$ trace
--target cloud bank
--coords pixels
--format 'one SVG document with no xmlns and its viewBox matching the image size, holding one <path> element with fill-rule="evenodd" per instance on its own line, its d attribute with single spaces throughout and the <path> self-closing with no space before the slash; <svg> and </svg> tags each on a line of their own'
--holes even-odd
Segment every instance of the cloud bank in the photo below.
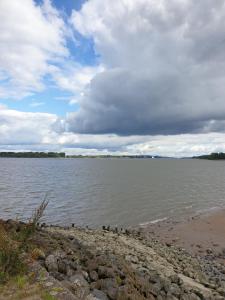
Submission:
<svg viewBox="0 0 225 300">
<path fill-rule="evenodd" d="M 80 102 L 80 108 L 78 112 L 69 115 L 68 119 L 69 129 L 73 132 L 95 134 L 105 134 L 114 133 L 120 135 L 160 135 L 191 133 L 224 132 L 225 128 L 225 107 L 224 103 L 225 95 L 225 38 L 225 29 L 224 25 L 225 11 L 225 4 L 224 0 L 214 1 L 174 0 L 170 1 L 164 0 L 142 0 L 138 1 L 126 0 L 105 1 L 97 0 L 90 0 L 84 4 L 81 10 L 73 12 L 71 19 L 75 30 L 81 34 L 94 40 L 96 52 L 100 55 L 102 63 L 105 67 L 104 71 L 94 77 Z"/>
<path fill-rule="evenodd" d="M 69 154 L 85 154 L 89 155 L 104 154 L 125 155 L 129 154 L 134 155 L 140 154 L 182 157 L 184 156 L 197 155 L 204 153 L 209 153 L 214 151 L 225 152 L 225 133 L 220 133 L 175 135 L 165 136 L 160 135 L 150 136 L 142 136 L 138 135 L 128 136 L 119 136 L 115 134 L 77 134 L 70 132 L 66 132 L 62 131 L 63 120 L 60 120 L 55 114 L 21 112 L 9 109 L 7 107 L 0 105 L 0 151 L 64 151 Z"/>
</svg>

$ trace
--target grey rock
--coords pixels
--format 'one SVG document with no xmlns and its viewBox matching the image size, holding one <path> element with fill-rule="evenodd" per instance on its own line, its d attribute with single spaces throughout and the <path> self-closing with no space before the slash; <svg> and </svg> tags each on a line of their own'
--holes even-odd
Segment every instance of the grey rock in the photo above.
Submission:
<svg viewBox="0 0 225 300">
<path fill-rule="evenodd" d="M 108 268 L 103 266 L 99 266 L 98 268 L 98 272 L 99 278 L 112 278 L 114 277 L 114 273 L 112 268 Z"/>
<path fill-rule="evenodd" d="M 117 289 L 113 287 L 112 287 L 108 289 L 107 294 L 110 298 L 110 299 L 115 300 L 117 300 Z"/>
<path fill-rule="evenodd" d="M 115 300 L 117 299 L 117 290 L 118 288 L 116 282 L 114 278 L 105 278 L 107 279 L 103 279 L 101 285 L 101 289 L 108 295 L 110 299 Z"/>
<path fill-rule="evenodd" d="M 60 281 L 63 281 L 65 279 L 65 275 L 61 274 L 63 273 L 55 272 L 49 272 L 49 275 Z"/>
<path fill-rule="evenodd" d="M 85 280 L 82 274 L 75 274 L 69 278 L 70 285 L 73 292 L 77 297 L 82 299 L 88 295 L 90 291 L 88 282 Z"/>
<path fill-rule="evenodd" d="M 157 271 L 155 271 L 151 270 L 149 274 L 149 278 L 150 282 L 155 283 L 157 283 L 160 279 L 160 277 Z"/>
<path fill-rule="evenodd" d="M 147 268 L 143 267 L 138 267 L 137 270 L 139 274 L 139 275 L 143 276 L 149 273 L 149 270 Z"/>
<path fill-rule="evenodd" d="M 156 282 L 158 283 L 153 284 L 150 288 L 151 293 L 156 296 L 159 294 L 162 288 L 162 286 L 160 282 Z"/>
<path fill-rule="evenodd" d="M 125 258 L 126 261 L 131 262 L 134 264 L 138 264 L 139 262 L 138 258 L 136 257 L 138 256 L 130 255 L 126 255 Z"/>
<path fill-rule="evenodd" d="M 49 272 L 58 272 L 58 266 L 57 257 L 55 255 L 51 254 L 50 256 L 49 254 L 45 260 L 45 263 L 46 267 Z"/>
<path fill-rule="evenodd" d="M 163 288 L 166 293 L 169 292 L 171 285 L 171 281 L 169 279 L 165 278 L 161 281 L 162 283 Z"/>
<path fill-rule="evenodd" d="M 63 259 L 66 258 L 66 253 L 64 251 L 60 250 L 57 250 L 52 253 L 52 254 L 59 259 Z"/>
<path fill-rule="evenodd" d="M 88 295 L 87 300 L 109 300 L 109 299 L 105 293 L 104 292 L 100 290 L 94 289 L 91 294 Z"/>
<path fill-rule="evenodd" d="M 89 276 L 87 272 L 83 270 L 81 272 L 84 277 L 87 281 L 89 280 Z"/>
<path fill-rule="evenodd" d="M 180 299 L 183 300 L 200 300 L 200 299 L 196 294 L 192 293 L 188 294 L 183 294 Z"/>
<path fill-rule="evenodd" d="M 179 297 L 181 293 L 181 291 L 178 285 L 174 283 L 172 283 L 169 290 L 171 294 L 177 297 Z"/>
<path fill-rule="evenodd" d="M 165 299 L 168 300 L 178 300 L 178 298 L 173 295 L 169 293 L 168 293 Z"/>
<path fill-rule="evenodd" d="M 67 274 L 67 270 L 69 266 L 69 262 L 66 260 L 59 260 L 58 263 L 58 271 L 61 273 L 66 275 Z"/>
<path fill-rule="evenodd" d="M 95 271 L 91 271 L 89 275 L 91 280 L 93 281 L 97 281 L 98 279 L 98 273 Z"/>
<path fill-rule="evenodd" d="M 177 284 L 177 285 L 181 285 L 182 283 L 182 281 L 180 277 L 176 274 L 175 274 L 171 276 L 170 277 L 171 282 Z"/>
</svg>

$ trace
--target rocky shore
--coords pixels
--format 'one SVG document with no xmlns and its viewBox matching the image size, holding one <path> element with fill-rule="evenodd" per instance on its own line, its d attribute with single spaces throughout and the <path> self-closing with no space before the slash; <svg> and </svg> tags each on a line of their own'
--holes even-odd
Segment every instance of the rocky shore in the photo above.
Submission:
<svg viewBox="0 0 225 300">
<path fill-rule="evenodd" d="M 225 299 L 225 265 L 221 262 L 216 261 L 211 253 L 204 257 L 192 256 L 182 248 L 169 243 L 162 243 L 150 235 L 146 236 L 144 230 L 128 230 L 121 232 L 117 230 L 97 230 L 73 227 L 67 228 L 52 226 L 47 226 L 37 229 L 30 241 L 33 250 L 27 259 L 30 273 L 32 273 L 34 282 L 50 293 L 51 299 L 74 300 L 140 300 L 144 299 L 171 300 L 194 300 L 209 299 L 214 300 Z M 19 230 L 19 224 L 13 221 L 9 221 L 5 223 L 6 230 Z M 2 299 L 14 299 L 5 295 Z M 44 299 L 37 298 L 23 298 L 25 299 Z M 221 254 L 225 260 L 225 253 Z"/>
</svg>

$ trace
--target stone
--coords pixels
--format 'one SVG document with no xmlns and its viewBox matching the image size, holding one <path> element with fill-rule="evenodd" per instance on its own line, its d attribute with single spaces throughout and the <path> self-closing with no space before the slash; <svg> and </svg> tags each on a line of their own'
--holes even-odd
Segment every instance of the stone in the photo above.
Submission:
<svg viewBox="0 0 225 300">
<path fill-rule="evenodd" d="M 181 293 L 181 291 L 178 285 L 174 283 L 172 283 L 169 290 L 171 294 L 177 297 L 179 297 Z"/>
<path fill-rule="evenodd" d="M 149 273 L 149 270 L 147 268 L 143 267 L 139 267 L 138 266 L 137 271 L 140 276 L 144 276 Z"/>
<path fill-rule="evenodd" d="M 153 283 L 157 283 L 160 279 L 159 275 L 157 271 L 151 270 L 149 274 L 149 281 Z"/>
<path fill-rule="evenodd" d="M 183 300 L 200 300 L 200 299 L 196 294 L 192 293 L 188 294 L 183 294 L 180 299 Z"/>
<path fill-rule="evenodd" d="M 155 296 L 157 296 L 160 292 L 162 288 L 162 286 L 160 282 L 156 282 L 158 283 L 153 284 L 150 288 L 151 293 Z"/>
<path fill-rule="evenodd" d="M 117 289 L 113 287 L 110 287 L 107 292 L 107 294 L 111 300 L 117 300 Z"/>
<path fill-rule="evenodd" d="M 111 300 L 116 300 L 117 298 L 117 288 L 118 290 L 117 284 L 114 278 L 105 278 L 107 279 L 102 279 L 101 284 L 101 290 L 103 290 L 106 294 L 107 292 L 107 294 Z"/>
<path fill-rule="evenodd" d="M 87 272 L 83 270 L 81 272 L 84 277 L 87 281 L 89 280 L 89 276 Z"/>
<path fill-rule="evenodd" d="M 167 293 L 170 289 L 171 285 L 171 281 L 169 279 L 165 278 L 162 280 L 161 279 L 162 285 L 162 286 L 165 292 Z"/>
<path fill-rule="evenodd" d="M 209 249 L 206 249 L 206 253 L 209 254 L 213 254 L 213 250 L 211 248 L 207 248 Z"/>
<path fill-rule="evenodd" d="M 95 271 L 91 271 L 89 274 L 91 280 L 93 281 L 97 281 L 98 279 L 98 273 Z"/>
<path fill-rule="evenodd" d="M 71 285 L 72 290 L 75 296 L 82 299 L 88 295 L 90 291 L 88 282 L 84 279 L 83 275 L 78 273 L 74 275 L 69 278 L 69 281 Z"/>
<path fill-rule="evenodd" d="M 49 275 L 60 281 L 63 281 L 65 279 L 65 275 L 61 273 L 57 272 L 49 272 Z"/>
<path fill-rule="evenodd" d="M 59 259 L 67 258 L 66 257 L 66 253 L 64 251 L 60 250 L 55 250 L 52 254 Z"/>
<path fill-rule="evenodd" d="M 66 275 L 67 274 L 67 270 L 69 266 L 69 264 L 67 260 L 59 260 L 58 263 L 58 271 L 61 273 Z"/>
<path fill-rule="evenodd" d="M 92 292 L 92 293 L 87 296 L 87 300 L 109 300 L 109 298 L 107 296 L 104 292 L 100 290 L 94 289 Z"/>
<path fill-rule="evenodd" d="M 103 266 L 99 266 L 98 269 L 98 274 L 99 278 L 112 278 L 114 277 L 114 273 L 112 268 L 105 267 Z"/>
<path fill-rule="evenodd" d="M 50 255 L 49 254 L 45 260 L 45 263 L 46 267 L 49 272 L 58 272 L 58 266 L 57 257 L 55 255 L 51 254 Z"/>
<path fill-rule="evenodd" d="M 47 287 L 49 287 L 53 286 L 53 282 L 49 281 L 48 281 L 43 284 Z"/>
</svg>

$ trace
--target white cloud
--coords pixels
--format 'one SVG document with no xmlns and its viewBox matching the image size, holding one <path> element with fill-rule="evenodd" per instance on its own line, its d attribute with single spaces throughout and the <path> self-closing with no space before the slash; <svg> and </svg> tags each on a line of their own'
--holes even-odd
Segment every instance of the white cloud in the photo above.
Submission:
<svg viewBox="0 0 225 300">
<path fill-rule="evenodd" d="M 83 66 L 78 63 L 70 62 L 65 63 L 63 67 L 59 68 L 55 68 L 54 73 L 53 71 L 52 76 L 58 87 L 64 90 L 72 93 L 73 95 L 71 99 L 69 99 L 70 104 L 77 103 L 81 101 L 84 94 L 88 89 L 88 87 L 92 79 L 99 73 L 104 72 L 104 67 L 100 65 L 98 66 Z"/>
<path fill-rule="evenodd" d="M 39 107 L 44 105 L 46 103 L 42 102 L 34 101 L 30 103 L 30 106 L 33 107 Z"/>
<path fill-rule="evenodd" d="M 225 133 L 209 133 L 207 134 L 187 134 L 183 135 L 163 136 L 156 136 L 146 137 L 146 141 L 142 143 L 139 143 L 127 146 L 128 153 L 150 154 L 155 155 L 177 157 L 188 157 L 196 155 L 207 154 L 214 152 L 225 152 Z"/>
<path fill-rule="evenodd" d="M 63 58 L 69 55 L 66 46 L 66 27 L 57 10 L 51 4 L 49 0 L 45 0 L 41 6 L 36 5 L 34 1 L 30 0 L 16 1 L 1 0 L 0 3 L 0 82 L 0 98 L 7 98 L 12 97 L 17 98 L 21 98 L 33 92 L 42 90 L 44 87 L 43 78 L 52 72 L 52 67 L 54 63 L 58 62 Z"/>
<path fill-rule="evenodd" d="M 22 145 L 24 144 L 29 145 L 48 144 L 50 140 L 54 139 L 58 135 L 55 131 L 55 126 L 57 126 L 58 118 L 56 115 L 44 113 L 40 113 L 20 112 L 15 110 L 11 110 L 0 106 L 0 145 Z"/>
</svg>

